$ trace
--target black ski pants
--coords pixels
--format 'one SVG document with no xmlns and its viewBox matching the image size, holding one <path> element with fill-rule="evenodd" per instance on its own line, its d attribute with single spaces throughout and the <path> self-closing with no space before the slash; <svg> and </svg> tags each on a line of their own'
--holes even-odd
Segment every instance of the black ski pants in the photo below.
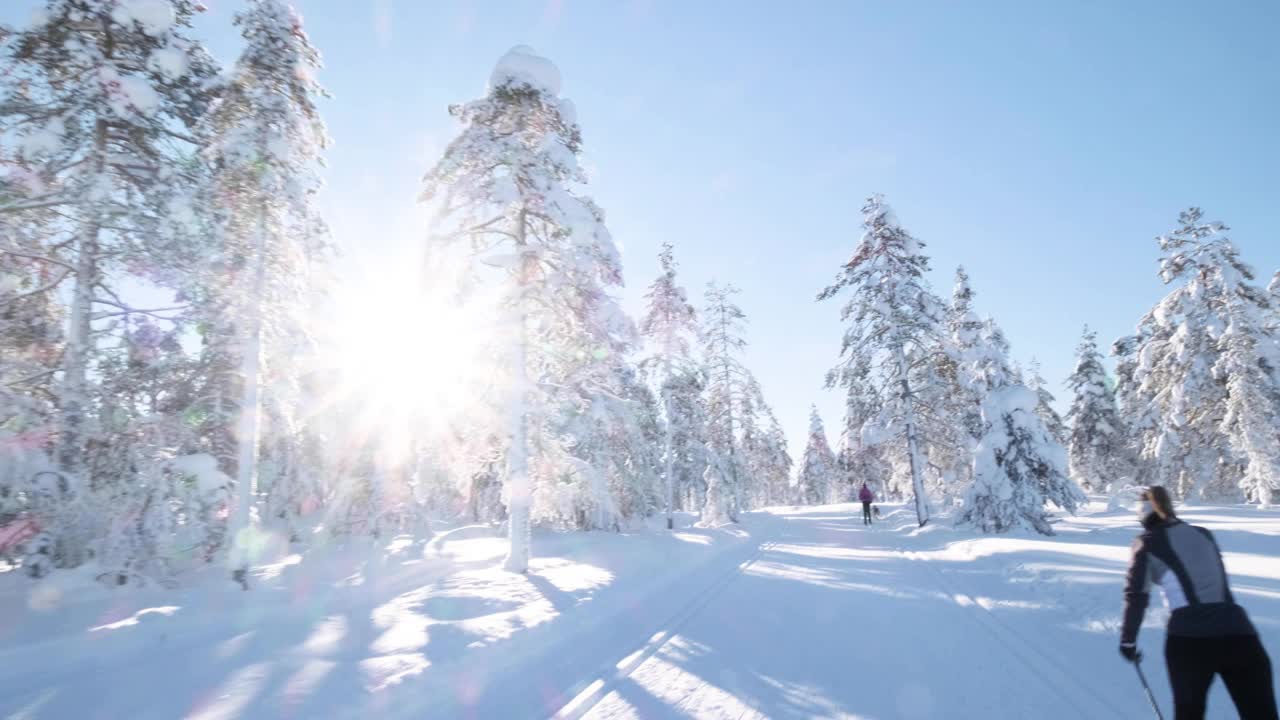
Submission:
<svg viewBox="0 0 1280 720">
<path fill-rule="evenodd" d="M 863 518 L 864 524 L 872 524 L 872 502 L 862 502 Z"/>
<path fill-rule="evenodd" d="M 1169 635 L 1166 640 L 1165 655 L 1174 700 L 1176 720 L 1201 720 L 1205 717 L 1207 694 L 1216 674 L 1221 676 L 1242 720 L 1278 720 L 1270 660 L 1257 635 L 1240 635 L 1202 638 Z"/>
</svg>

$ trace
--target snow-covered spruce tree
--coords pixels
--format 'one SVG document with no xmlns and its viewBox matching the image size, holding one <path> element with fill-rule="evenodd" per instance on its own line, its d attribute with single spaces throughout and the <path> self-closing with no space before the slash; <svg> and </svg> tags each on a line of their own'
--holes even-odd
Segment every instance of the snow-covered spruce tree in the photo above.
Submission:
<svg viewBox="0 0 1280 720">
<path fill-rule="evenodd" d="M 840 453 L 838 460 L 843 482 L 846 488 L 859 488 L 864 481 L 882 498 L 888 491 L 888 482 L 891 470 L 884 456 L 883 448 L 875 439 L 883 405 L 879 392 L 872 379 L 870 365 L 862 364 L 848 369 L 844 423 L 840 441 Z"/>
<path fill-rule="evenodd" d="M 506 490 L 511 548 L 505 567 L 518 573 L 528 570 L 534 475 L 545 488 L 556 482 L 570 462 L 559 427 L 566 404 L 581 411 L 615 384 L 614 366 L 633 330 L 607 289 L 621 285 L 620 258 L 604 224 L 602 211 L 577 188 L 587 180 L 577 161 L 582 137 L 570 102 L 559 97 L 560 73 L 552 63 L 524 46 L 511 49 L 496 65 L 486 97 L 450 109 L 464 127 L 424 179 L 423 200 L 435 203 L 436 217 L 429 242 L 432 246 L 468 248 L 476 275 L 493 268 L 507 290 L 504 303 L 512 328 L 506 368 L 511 400 L 506 413 L 510 428 L 506 450 Z"/>
<path fill-rule="evenodd" d="M 706 381 L 704 373 L 700 368 L 690 372 L 674 375 L 664 384 L 663 392 L 670 402 L 670 414 L 668 418 L 672 435 L 672 474 L 676 509 L 686 511 L 700 509 L 705 499 L 704 475 L 709 462 L 707 448 L 709 442 L 705 393 Z"/>
<path fill-rule="evenodd" d="M 790 504 L 795 493 L 792 482 L 793 460 L 789 451 L 786 434 L 771 410 L 767 415 L 766 440 L 769 450 L 766 457 L 767 465 L 764 469 L 764 482 L 767 495 L 762 505 Z"/>
<path fill-rule="evenodd" d="M 706 290 L 701 332 L 704 365 L 707 373 L 706 401 L 709 442 L 719 462 L 719 472 L 726 484 L 725 492 L 716 494 L 715 499 L 730 503 L 725 509 L 707 509 L 708 514 L 717 517 L 724 516 L 735 522 L 743 506 L 744 484 L 747 480 L 741 446 L 741 440 L 744 418 L 744 405 L 753 389 L 758 387 L 752 374 L 738 358 L 746 347 L 745 332 L 746 316 L 732 298 L 740 291 L 731 285 L 720 286 L 712 281 Z M 708 495 L 708 503 L 712 502 L 712 496 Z"/>
<path fill-rule="evenodd" d="M 200 244 L 192 241 L 191 192 L 202 168 L 191 160 L 200 140 L 191 132 L 207 106 L 206 82 L 216 72 L 209 56 L 185 34 L 196 3 L 182 0 L 49 0 L 27 27 L 4 44 L 6 72 L 0 76 L 0 124 L 17 147 L 28 181 L 24 193 L 0 192 L 0 214 L 21 223 L 42 210 L 54 210 L 57 217 L 43 224 L 39 248 L 24 256 L 53 272 L 41 292 L 62 294 L 69 302 L 65 342 L 56 379 L 57 414 L 53 423 L 57 469 L 66 475 L 57 484 L 70 495 L 105 494 L 105 484 L 126 482 L 127 468 L 107 467 L 106 456 L 122 457 L 93 419 L 108 417 L 93 373 L 104 338 L 120 337 L 128 324 L 117 320 L 150 317 L 171 325 L 181 321 L 182 304 L 165 309 L 131 307 L 123 290 L 141 284 L 175 289 Z M 81 541 L 94 539 L 78 518 L 73 528 L 54 521 L 46 522 L 55 547 L 52 565 L 69 566 L 83 562 L 93 550 Z M 15 253 L 6 243 L 2 252 Z"/>
<path fill-rule="evenodd" d="M 730 485 L 732 481 L 726 465 L 726 459 L 722 457 L 713 443 L 708 443 L 705 450 L 706 463 L 703 475 L 703 484 L 705 488 L 705 500 L 701 508 L 698 525 L 704 527 L 719 527 L 736 522 L 736 518 L 729 514 L 733 505 L 732 492 Z"/>
<path fill-rule="evenodd" d="M 1027 368 L 1026 378 L 1022 381 L 1038 396 L 1037 415 L 1041 418 L 1050 434 L 1059 444 L 1066 445 L 1068 437 L 1067 428 L 1062 417 L 1052 405 L 1057 400 L 1047 386 L 1047 381 L 1042 377 L 1040 363 L 1033 357 Z"/>
<path fill-rule="evenodd" d="M 836 501 L 838 489 L 841 485 L 836 460 L 828 442 L 823 424 L 816 407 L 811 407 L 810 424 L 806 448 L 800 464 L 797 484 L 799 493 L 805 504 L 818 505 Z"/>
<path fill-rule="evenodd" d="M 974 309 L 974 296 L 969 277 L 963 267 L 958 267 L 948 318 L 952 352 L 957 371 L 957 394 L 961 396 L 957 408 L 959 422 L 975 443 L 982 436 L 981 405 L 986 388 L 964 372 L 971 364 L 983 333 L 983 323 Z"/>
<path fill-rule="evenodd" d="M 1218 341 L 1219 358 L 1214 366 L 1215 374 L 1226 381 L 1227 405 L 1220 429 L 1228 438 L 1238 457 L 1244 461 L 1244 471 L 1238 482 L 1246 500 L 1264 509 L 1270 507 L 1280 486 L 1280 357 L 1277 351 L 1276 338 L 1268 327 L 1269 298 L 1248 282 L 1248 269 L 1245 265 L 1242 272 L 1222 272 L 1223 300 L 1222 313 L 1227 322 Z M 1233 248 L 1227 252 L 1234 259 Z"/>
<path fill-rule="evenodd" d="M 621 516 L 628 520 L 648 517 L 665 506 L 667 494 L 662 469 L 664 464 L 662 457 L 665 435 L 658 400 L 648 385 L 642 382 L 636 369 L 624 365 L 619 371 L 620 385 L 625 412 L 617 432 L 612 437 L 614 472 L 612 476 L 611 492 L 616 498 Z"/>
<path fill-rule="evenodd" d="M 1276 477 L 1269 465 L 1278 415 L 1275 340 L 1264 319 L 1271 308 L 1266 293 L 1252 283 L 1255 276 L 1226 235 L 1226 225 L 1205 221 L 1198 207 L 1182 212 L 1178 229 L 1157 239 L 1161 249 L 1160 278 L 1175 287 L 1140 320 L 1136 334 L 1116 341 L 1118 393 L 1131 422 L 1134 449 L 1145 466 L 1143 482 L 1164 483 L 1186 502 L 1247 497 L 1260 503 L 1270 488 L 1262 488 L 1260 477 Z"/>
<path fill-rule="evenodd" d="M 326 94 L 314 79 L 321 59 L 303 29 L 300 15 L 284 0 L 252 0 L 235 19 L 246 45 L 221 87 L 205 124 L 210 141 L 205 153 L 212 168 L 210 199 L 215 219 L 217 256 L 206 270 L 219 316 L 210 321 L 205 339 L 213 355 L 226 354 L 225 342 L 234 336 L 238 358 L 232 373 L 213 379 L 212 415 L 226 417 L 238 413 L 236 464 L 237 500 L 231 523 L 233 539 L 229 561 L 236 575 L 243 577 L 253 539 L 240 536 L 249 530 L 258 483 L 263 404 L 273 408 L 273 434 L 264 445 L 271 449 L 296 437 L 297 395 L 282 392 L 294 384 L 299 351 L 305 350 L 305 313 L 311 299 L 309 264 L 325 251 L 324 229 L 313 207 L 327 135 L 315 102 Z M 228 387 L 240 388 L 232 410 Z M 272 481 L 273 491 L 282 491 L 282 476 Z"/>
<path fill-rule="evenodd" d="M 791 461 L 785 446 L 785 437 L 780 444 L 779 425 L 771 407 L 766 402 L 758 382 L 752 377 L 747 385 L 741 406 L 741 429 L 740 438 L 744 470 L 743 495 L 747 509 L 762 507 L 785 502 L 787 498 L 786 490 L 790 483 L 790 469 Z"/>
<path fill-rule="evenodd" d="M 738 493 L 738 482 L 742 470 L 737 450 L 739 428 L 736 424 L 740 396 L 735 392 L 745 371 L 736 355 L 746 347 L 742 335 L 746 316 L 730 298 L 739 291 L 731 286 L 721 287 L 712 282 L 706 289 L 700 336 L 703 352 L 703 362 L 707 374 L 706 397 L 708 448 L 708 468 L 704 476 L 708 480 L 706 504 L 702 511 L 703 521 L 737 521 L 735 500 Z"/>
<path fill-rule="evenodd" d="M 645 296 L 648 302 L 647 311 L 640 324 L 640 331 L 650 345 L 652 354 L 640 363 L 643 369 L 658 376 L 657 382 L 662 396 L 663 438 L 663 475 L 666 493 L 667 529 L 674 528 L 673 513 L 675 502 L 675 468 L 673 408 L 669 391 L 674 374 L 690 372 L 692 342 L 697 337 L 696 312 L 688 300 L 684 288 L 676 282 L 676 265 L 671 244 L 665 242 L 659 255 L 662 273 L 651 285 Z"/>
<path fill-rule="evenodd" d="M 121 274 L 153 282 L 171 280 L 177 236 L 160 220 L 189 215 L 189 199 L 180 192 L 190 188 L 187 158 L 196 140 L 182 129 L 192 127 L 206 108 L 206 81 L 215 71 L 205 51 L 184 35 L 196 4 L 183 0 L 52 0 L 11 44 L 10 71 L 0 81 L 0 120 L 16 135 L 23 155 L 46 187 L 46 192 L 0 205 L 0 213 L 16 213 L 44 207 L 58 207 L 73 238 L 44 259 L 63 268 L 70 283 L 70 319 L 59 390 L 60 407 L 58 460 L 63 470 L 74 473 L 82 467 L 90 407 L 89 372 L 94 350 L 94 320 L 128 310 L 105 289 Z"/>
<path fill-rule="evenodd" d="M 1114 392 L 1108 380 L 1096 342 L 1096 334 L 1086 326 L 1076 352 L 1077 361 L 1075 369 L 1066 382 L 1072 393 L 1072 399 L 1066 418 L 1070 425 L 1068 435 L 1068 453 L 1070 476 L 1085 489 L 1097 492 L 1109 489 L 1116 490 L 1120 486 L 1127 471 L 1125 432 L 1119 413 Z"/>
<path fill-rule="evenodd" d="M 819 300 L 834 298 L 847 289 L 852 292 L 840 315 L 849 324 L 842 339 L 840 364 L 827 375 L 828 386 L 848 386 L 849 368 L 865 361 L 873 366 L 884 401 L 883 416 L 894 418 L 880 426 L 894 429 L 904 440 L 918 522 L 922 527 L 930 517 L 925 493 L 923 444 L 917 419 L 917 395 L 911 379 L 914 364 L 933 362 L 941 336 L 942 304 L 927 287 L 928 258 L 921 251 L 924 245 L 901 227 L 880 195 L 874 195 L 863 205 L 864 233 L 850 260 L 844 265 L 835 282 L 818 295 Z"/>
<path fill-rule="evenodd" d="M 994 322 L 988 322 L 971 360 L 971 374 L 984 385 L 982 412 L 984 434 L 974 451 L 972 480 L 958 522 L 986 532 L 1005 532 L 1017 528 L 1029 528 L 1046 535 L 1054 534 L 1045 507 L 1049 502 L 1072 513 L 1085 499 L 1083 493 L 1068 476 L 1065 450 L 1051 435 L 1036 411 L 1039 401 L 1037 394 L 1015 380 L 1008 360 L 1007 344 Z"/>
<path fill-rule="evenodd" d="M 37 526 L 32 516 L 54 511 L 63 503 L 49 457 L 50 430 L 56 407 L 51 368 L 55 367 L 61 348 L 63 311 L 53 295 L 40 289 L 57 278 L 58 269 L 13 253 L 0 252 L 0 528 L 7 528 L 0 540 L 0 562 L 24 558 L 26 542 Z M 12 216 L 0 215 L 0 247 L 36 254 L 41 248 L 25 231 L 31 229 L 24 223 L 10 223 Z M 24 560 L 26 572 L 40 574 L 46 569 Z"/>
</svg>

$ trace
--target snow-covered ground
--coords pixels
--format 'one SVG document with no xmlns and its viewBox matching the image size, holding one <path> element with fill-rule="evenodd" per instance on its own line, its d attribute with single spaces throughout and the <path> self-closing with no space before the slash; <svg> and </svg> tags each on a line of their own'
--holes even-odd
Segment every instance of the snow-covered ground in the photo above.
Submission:
<svg viewBox="0 0 1280 720">
<path fill-rule="evenodd" d="M 529 576 L 499 571 L 505 543 L 485 528 L 462 529 L 428 546 L 332 549 L 257 569 L 256 588 L 247 594 L 212 578 L 184 590 L 106 591 L 69 573 L 40 584 L 0 574 L 0 718 L 319 718 L 524 717 L 647 718 L 726 717 L 979 718 L 1136 718 L 1150 713 L 1133 671 L 1116 653 L 1121 578 L 1136 523 L 1131 513 L 1106 513 L 1098 505 L 1057 525 L 1058 536 L 975 536 L 939 522 L 917 531 L 907 510 L 887 506 L 884 521 L 868 530 L 854 507 L 784 508 L 749 515 L 741 526 L 729 529 L 538 535 Z M 1280 652 L 1280 513 L 1243 507 L 1185 509 L 1184 518 L 1214 530 L 1227 557 L 1237 599 L 1247 606 L 1273 655 Z M 1160 659 L 1163 613 L 1154 611 L 1141 635 L 1149 678 L 1167 712 L 1170 698 Z M 1211 697 L 1210 718 L 1235 717 L 1220 683 Z"/>
</svg>

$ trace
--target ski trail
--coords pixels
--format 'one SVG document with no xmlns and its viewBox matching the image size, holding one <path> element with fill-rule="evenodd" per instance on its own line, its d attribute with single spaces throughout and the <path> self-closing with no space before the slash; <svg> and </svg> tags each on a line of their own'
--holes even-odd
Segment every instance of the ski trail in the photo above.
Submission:
<svg viewBox="0 0 1280 720">
<path fill-rule="evenodd" d="M 768 541 L 761 544 L 751 556 L 721 575 L 711 584 L 695 596 L 663 625 L 663 629 L 655 632 L 645 644 L 616 663 L 613 669 L 604 671 L 559 711 L 552 716 L 557 720 L 577 720 L 583 717 L 622 681 L 653 656 L 673 639 L 679 631 L 745 570 L 761 558 L 776 543 Z"/>
<path fill-rule="evenodd" d="M 1078 717 L 1099 717 L 1096 713 L 1082 708 L 1076 697 L 1083 697 L 1093 701 L 1095 711 L 1101 709 L 1105 714 L 1121 718 L 1128 717 L 1114 706 L 1096 695 L 1092 687 L 1077 676 L 1075 672 L 1003 622 L 988 608 L 972 599 L 970 594 L 956 591 L 954 587 L 926 556 L 919 552 L 903 551 L 904 557 L 919 563 L 928 570 L 940 592 L 957 608 L 978 626 L 1008 649 L 1010 653 L 1022 660 L 1025 667 L 1038 676 L 1047 689 L 1078 711 Z M 1051 666 L 1053 670 L 1076 686 L 1077 693 L 1066 693 L 1044 670 L 1043 666 Z"/>
<path fill-rule="evenodd" d="M 833 507 L 782 516 L 757 554 L 736 568 L 640 649 L 628 655 L 555 717 L 588 718 L 895 718 L 922 720 L 930 718 L 1127 717 L 1106 699 L 1096 698 L 1086 683 L 1040 651 L 1028 649 L 1026 639 L 991 625 L 996 621 L 959 604 L 958 594 L 924 556 L 887 545 L 905 540 L 902 534 L 861 528 L 860 519 Z"/>
</svg>

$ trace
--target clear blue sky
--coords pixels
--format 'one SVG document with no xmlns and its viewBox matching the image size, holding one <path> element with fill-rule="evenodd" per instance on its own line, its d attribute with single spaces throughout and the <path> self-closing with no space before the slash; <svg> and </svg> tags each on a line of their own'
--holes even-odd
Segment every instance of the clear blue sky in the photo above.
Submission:
<svg viewBox="0 0 1280 720">
<path fill-rule="evenodd" d="M 936 289 L 949 296 L 954 267 L 962 262 L 972 275 L 980 310 L 999 319 L 1022 362 L 1036 355 L 1059 398 L 1082 324 L 1090 323 L 1106 342 L 1127 332 L 1163 291 L 1155 272 L 1155 236 L 1174 226 L 1178 211 L 1193 203 L 1232 226 L 1232 237 L 1265 279 L 1280 266 L 1280 6 L 1273 2 L 763 2 L 550 0 L 494 2 L 395 0 L 303 0 L 299 5 L 328 66 L 321 79 L 335 95 L 323 108 L 334 139 L 324 206 L 350 262 L 376 272 L 378 258 L 401 254 L 425 236 L 414 200 L 420 177 L 455 131 L 446 106 L 481 95 L 493 62 L 513 44 L 529 44 L 558 65 L 582 123 L 594 194 L 624 250 L 628 308 L 638 311 L 662 241 L 674 242 L 686 284 L 697 297 L 710 278 L 737 284 L 751 323 L 749 359 L 800 452 L 810 403 L 817 402 L 836 442 L 841 401 L 821 387 L 823 372 L 835 361 L 841 331 L 836 308 L 812 301 L 856 243 L 861 202 L 870 192 L 885 192 L 905 226 L 929 245 Z M 230 25 L 235 0 L 205 0 L 201 34 L 222 61 L 233 60 L 238 41 Z M 0 19 L 22 19 L 36 1 L 6 0 Z"/>
</svg>

